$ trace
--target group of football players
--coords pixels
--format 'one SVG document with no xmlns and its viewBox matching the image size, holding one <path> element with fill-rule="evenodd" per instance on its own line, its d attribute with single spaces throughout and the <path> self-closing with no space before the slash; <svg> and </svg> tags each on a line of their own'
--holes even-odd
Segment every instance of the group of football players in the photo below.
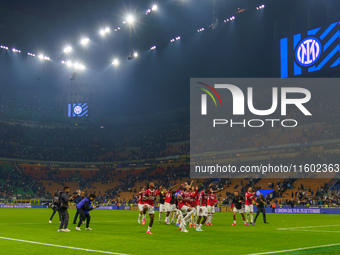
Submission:
<svg viewBox="0 0 340 255">
<path fill-rule="evenodd" d="M 154 220 L 154 209 L 157 196 L 160 196 L 160 205 L 159 222 L 161 221 L 162 213 L 166 214 L 165 219 L 165 223 L 169 225 L 175 222 L 175 218 L 177 217 L 176 224 L 179 228 L 181 232 L 188 232 L 187 227 L 194 228 L 198 231 L 203 231 L 202 228 L 203 224 L 212 225 L 212 221 L 214 214 L 216 201 L 215 194 L 222 191 L 223 188 L 215 190 L 214 191 L 211 184 L 205 188 L 205 189 L 198 193 L 198 186 L 194 188 L 192 185 L 193 181 L 189 184 L 186 182 L 182 185 L 177 184 L 167 189 L 160 187 L 157 191 L 153 182 L 149 183 L 147 191 L 142 187 L 139 193 L 139 200 L 138 204 L 140 213 L 139 214 L 138 223 L 145 225 L 146 218 L 146 214 L 148 211 L 150 218 L 150 222 L 146 233 L 150 235 Z M 170 220 L 172 213 L 172 219 Z"/>
<path fill-rule="evenodd" d="M 215 205 L 218 201 L 216 199 L 216 194 L 222 191 L 225 187 L 213 191 L 212 184 L 211 184 L 198 193 L 198 186 L 192 187 L 193 181 L 189 184 L 186 182 L 181 185 L 177 184 L 167 189 L 160 187 L 157 191 L 153 182 L 149 183 L 147 191 L 142 187 L 139 193 L 139 202 L 138 200 L 139 212 L 138 223 L 145 225 L 147 212 L 149 213 L 150 219 L 147 234 L 152 234 L 151 229 L 154 222 L 154 208 L 156 204 L 156 199 L 158 195 L 160 197 L 159 204 L 159 224 L 161 221 L 162 214 L 166 213 L 164 223 L 169 225 L 176 222 L 176 224 L 181 232 L 188 232 L 187 227 L 192 228 L 199 232 L 202 231 L 202 227 L 204 224 L 211 225 L 215 211 Z M 242 217 L 244 225 L 249 226 L 249 224 L 254 226 L 253 211 L 254 204 L 259 205 L 255 198 L 255 193 L 250 186 L 245 194 L 245 198 L 235 191 L 231 206 L 233 213 L 233 222 L 232 226 L 236 226 L 236 214 L 240 213 Z"/>
</svg>

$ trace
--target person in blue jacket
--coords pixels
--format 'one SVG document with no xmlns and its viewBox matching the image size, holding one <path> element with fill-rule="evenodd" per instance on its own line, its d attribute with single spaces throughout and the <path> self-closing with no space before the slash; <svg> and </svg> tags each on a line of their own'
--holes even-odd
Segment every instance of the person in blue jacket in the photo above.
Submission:
<svg viewBox="0 0 340 255">
<path fill-rule="evenodd" d="M 74 202 L 76 205 L 80 202 L 85 198 L 85 193 L 83 190 L 82 192 L 79 190 L 77 190 L 77 196 L 74 201 Z M 79 210 L 77 209 L 73 222 L 73 224 L 76 224 L 79 213 Z"/>
<path fill-rule="evenodd" d="M 81 231 L 80 227 L 82 223 L 86 218 L 86 229 L 84 230 L 92 230 L 89 226 L 90 220 L 91 218 L 89 212 L 94 209 L 98 207 L 94 205 L 93 206 L 93 202 L 96 197 L 96 195 L 92 194 L 90 194 L 89 197 L 85 198 L 76 205 L 78 206 L 76 206 L 79 211 L 79 216 L 80 214 L 79 221 L 79 222 L 76 228 L 76 230 Z"/>
</svg>

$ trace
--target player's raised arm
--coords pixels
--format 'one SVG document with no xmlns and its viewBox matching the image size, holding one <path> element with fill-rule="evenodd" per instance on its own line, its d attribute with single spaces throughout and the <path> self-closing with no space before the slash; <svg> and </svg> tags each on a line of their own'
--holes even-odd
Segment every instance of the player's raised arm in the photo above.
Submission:
<svg viewBox="0 0 340 255">
<path fill-rule="evenodd" d="M 226 185 L 225 184 L 222 188 L 215 191 L 212 191 L 213 195 L 214 194 L 221 192 L 225 187 L 226 189 Z"/>
<path fill-rule="evenodd" d="M 189 190 L 190 189 L 193 183 L 193 180 L 192 180 L 189 186 Z"/>
<path fill-rule="evenodd" d="M 198 190 L 198 186 L 196 186 L 195 191 L 191 196 L 193 198 L 195 198 L 197 196 Z"/>
<path fill-rule="evenodd" d="M 168 189 L 168 191 L 172 191 L 173 189 L 179 185 L 180 184 L 176 184 L 174 185 Z"/>
</svg>

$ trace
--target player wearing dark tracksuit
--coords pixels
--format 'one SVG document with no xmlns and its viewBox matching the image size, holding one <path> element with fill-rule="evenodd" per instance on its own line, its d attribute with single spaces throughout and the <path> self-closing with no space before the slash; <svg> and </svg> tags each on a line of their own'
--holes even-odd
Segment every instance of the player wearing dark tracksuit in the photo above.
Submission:
<svg viewBox="0 0 340 255">
<path fill-rule="evenodd" d="M 76 206 L 79 211 L 80 219 L 79 217 L 79 222 L 76 228 L 76 230 L 80 231 L 81 230 L 80 227 L 82 223 L 86 218 L 86 230 L 92 230 L 89 226 L 91 217 L 90 216 L 90 211 L 98 207 L 92 204 L 93 200 L 97 197 L 93 194 L 89 194 L 91 195 L 87 198 L 85 198 L 80 202 L 79 202 L 77 206 Z"/>
<path fill-rule="evenodd" d="M 85 192 L 80 192 L 82 191 L 78 190 L 78 194 L 74 201 L 75 204 L 78 205 L 78 203 L 84 199 L 84 196 Z M 79 210 L 77 209 L 73 222 L 73 224 L 76 224 L 78 216 L 79 216 Z"/>
<path fill-rule="evenodd" d="M 61 216 L 61 222 L 58 231 L 61 232 L 61 231 L 66 232 L 70 232 L 70 230 L 66 227 L 68 227 L 69 217 L 68 210 L 67 212 L 68 207 L 68 203 L 69 201 L 73 201 L 75 198 L 75 196 L 73 196 L 69 198 L 68 195 L 70 188 L 66 186 L 63 189 L 63 190 L 60 195 L 60 201 L 59 212 Z"/>
<path fill-rule="evenodd" d="M 257 218 L 261 212 L 263 215 L 263 219 L 264 223 L 268 223 L 266 221 L 266 213 L 264 205 L 265 207 L 265 199 L 263 195 L 261 193 L 260 197 L 257 198 L 257 213 L 255 217 L 254 222 L 255 223 Z"/>
</svg>

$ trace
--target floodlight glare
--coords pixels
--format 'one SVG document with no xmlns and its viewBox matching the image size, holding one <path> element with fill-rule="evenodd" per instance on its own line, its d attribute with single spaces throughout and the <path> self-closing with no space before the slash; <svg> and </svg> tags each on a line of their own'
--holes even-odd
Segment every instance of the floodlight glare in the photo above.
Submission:
<svg viewBox="0 0 340 255">
<path fill-rule="evenodd" d="M 44 58 L 43 54 L 39 54 L 38 57 L 40 60 L 43 60 Z"/>
<path fill-rule="evenodd" d="M 70 46 L 68 46 L 64 48 L 64 53 L 68 54 L 68 53 L 72 52 L 72 47 Z"/>
<path fill-rule="evenodd" d="M 129 24 L 133 24 L 135 20 L 134 16 L 130 15 L 128 15 L 126 19 L 126 22 Z"/>
<path fill-rule="evenodd" d="M 89 40 L 89 38 L 85 38 L 81 39 L 80 43 L 84 46 L 86 46 L 88 44 Z"/>
<path fill-rule="evenodd" d="M 116 58 L 115 58 L 112 63 L 112 65 L 117 66 L 119 65 L 119 60 Z"/>
<path fill-rule="evenodd" d="M 137 52 L 133 52 L 135 53 L 133 54 L 135 58 L 138 57 L 138 53 Z"/>
<path fill-rule="evenodd" d="M 157 11 L 158 7 L 157 5 L 153 5 L 151 9 L 153 11 Z"/>
</svg>

